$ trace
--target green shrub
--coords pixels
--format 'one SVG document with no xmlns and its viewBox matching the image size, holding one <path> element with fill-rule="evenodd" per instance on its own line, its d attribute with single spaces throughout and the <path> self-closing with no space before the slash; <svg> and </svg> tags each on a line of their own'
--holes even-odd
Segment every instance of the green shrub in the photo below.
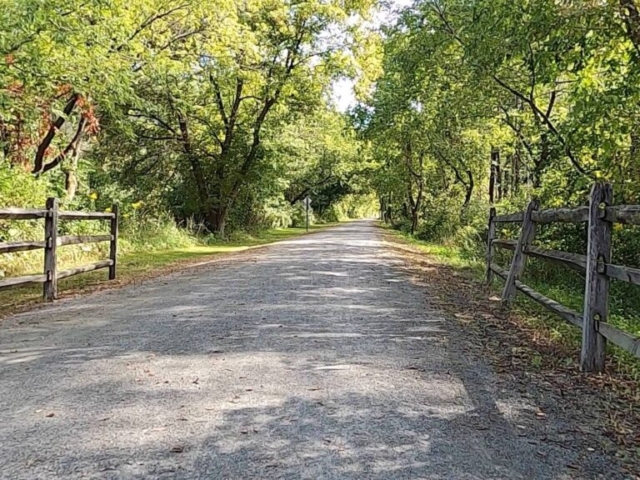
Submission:
<svg viewBox="0 0 640 480">
<path fill-rule="evenodd" d="M 322 215 L 318 220 L 323 223 L 334 223 L 342 221 L 347 219 L 346 215 L 342 212 L 339 206 L 335 205 L 331 205 Z"/>
<path fill-rule="evenodd" d="M 269 229 L 274 228 L 286 228 L 292 225 L 294 212 L 295 208 L 283 198 L 269 200 L 262 208 L 261 214 L 260 227 Z"/>
</svg>

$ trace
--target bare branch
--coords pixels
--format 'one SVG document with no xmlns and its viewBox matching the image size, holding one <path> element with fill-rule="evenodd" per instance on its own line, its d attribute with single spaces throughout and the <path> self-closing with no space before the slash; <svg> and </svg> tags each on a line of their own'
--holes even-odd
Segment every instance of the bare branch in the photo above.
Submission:
<svg viewBox="0 0 640 480">
<path fill-rule="evenodd" d="M 225 108 L 220 88 L 212 73 L 210 73 L 209 76 L 210 81 L 213 86 L 217 106 L 222 119 L 225 126 L 228 126 L 229 122 L 228 118 L 225 111 Z"/>
<path fill-rule="evenodd" d="M 34 167 L 32 171 L 33 174 L 38 174 L 43 172 L 45 157 L 47 150 L 57 133 L 64 124 L 67 117 L 71 114 L 81 96 L 74 92 L 67 102 L 63 110 L 63 115 L 56 118 L 56 119 L 49 128 L 44 138 L 38 147 L 35 158 Z"/>
<path fill-rule="evenodd" d="M 183 4 L 170 9 L 164 12 L 160 12 L 153 15 L 149 17 L 139 25 L 139 27 L 127 38 L 128 39 L 113 50 L 114 51 L 121 51 L 127 44 L 133 40 L 143 31 L 157 21 L 170 15 L 177 11 L 188 7 L 188 4 Z"/>
<path fill-rule="evenodd" d="M 83 134 L 86 123 L 86 118 L 83 116 L 81 116 L 74 136 L 65 149 L 50 162 L 44 165 L 42 169 L 42 173 L 46 172 L 54 168 L 60 164 L 71 152 L 77 152 L 77 147 Z"/>
<path fill-rule="evenodd" d="M 528 104 L 536 115 L 540 117 L 543 122 L 560 143 L 562 145 L 564 152 L 578 172 L 586 176 L 590 176 L 574 156 L 570 147 L 563 136 L 562 136 L 548 116 L 538 107 L 536 103 L 532 101 L 520 92 L 507 84 L 493 73 L 492 77 L 498 84 L 518 98 Z"/>
<path fill-rule="evenodd" d="M 147 113 L 137 110 L 133 110 L 141 113 L 128 113 L 127 116 L 135 118 L 141 118 L 145 119 L 152 120 L 155 125 L 163 128 L 170 131 L 175 134 L 177 133 L 175 129 L 170 126 L 170 125 L 155 114 Z"/>
</svg>

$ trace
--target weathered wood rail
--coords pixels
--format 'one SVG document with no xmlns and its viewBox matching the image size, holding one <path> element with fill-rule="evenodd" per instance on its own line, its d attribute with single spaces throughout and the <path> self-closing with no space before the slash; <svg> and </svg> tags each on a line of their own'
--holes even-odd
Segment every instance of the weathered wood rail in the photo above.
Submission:
<svg viewBox="0 0 640 480">
<path fill-rule="evenodd" d="M 608 317 L 610 280 L 614 279 L 640 286 L 640 269 L 611 264 L 612 224 L 640 225 L 640 205 L 611 205 L 613 194 L 610 184 L 598 183 L 593 186 L 588 206 L 543 210 L 538 210 L 537 200 L 531 201 L 526 211 L 498 216 L 494 208 L 490 210 L 488 231 L 486 276 L 488 284 L 492 282 L 494 274 L 505 281 L 502 297 L 503 303 L 510 304 L 518 291 L 522 293 L 572 324 L 582 329 L 581 369 L 588 372 L 603 372 L 605 365 L 606 340 L 640 358 L 640 339 L 607 323 Z M 541 294 L 520 281 L 528 255 L 579 271 L 585 275 L 585 287 L 582 313 L 576 312 Z M 554 222 L 587 223 L 588 240 L 587 255 L 544 249 L 533 245 L 537 224 L 546 224 Z M 496 227 L 497 223 L 521 223 L 521 231 L 518 240 L 496 238 Z M 514 252 L 509 270 L 503 269 L 494 263 L 495 248 L 507 249 Z"/>
<path fill-rule="evenodd" d="M 30 209 L 12 208 L 0 209 L 0 219 L 23 220 L 44 219 L 44 241 L 17 241 L 0 243 L 0 254 L 42 249 L 44 253 L 44 269 L 42 274 L 28 275 L 0 280 L 0 290 L 36 283 L 43 283 L 43 296 L 46 301 L 53 301 L 57 296 L 57 281 L 78 274 L 104 268 L 109 268 L 108 278 L 112 280 L 116 278 L 118 230 L 118 205 L 113 205 L 111 212 L 81 212 L 59 211 L 57 198 L 48 198 L 44 209 Z M 109 259 L 66 270 L 58 271 L 57 258 L 57 247 L 98 242 L 110 242 Z M 110 234 L 96 235 L 60 236 L 58 225 L 59 220 L 69 221 L 84 220 L 101 220 L 109 222 Z"/>
</svg>

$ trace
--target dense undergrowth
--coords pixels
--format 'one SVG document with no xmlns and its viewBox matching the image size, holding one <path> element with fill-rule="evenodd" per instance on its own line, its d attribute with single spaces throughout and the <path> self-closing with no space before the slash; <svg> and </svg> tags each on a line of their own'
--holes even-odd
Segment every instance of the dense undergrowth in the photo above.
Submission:
<svg viewBox="0 0 640 480">
<path fill-rule="evenodd" d="M 190 222 L 185 225 L 179 225 L 167 215 L 155 216 L 146 216 L 135 213 L 122 219 L 118 245 L 118 254 L 122 257 L 177 251 L 196 251 L 201 248 L 206 252 L 208 248 L 248 246 L 275 241 L 283 237 L 304 231 L 304 221 L 291 221 L 287 224 L 269 228 L 265 227 L 233 231 L 223 237 L 209 233 L 202 225 Z M 0 278 L 41 272 L 43 264 L 42 250 L 10 253 L 0 256 Z M 103 259 L 108 256 L 108 242 L 97 244 L 75 245 L 59 247 L 57 251 L 58 265 L 60 269 Z M 1 241 L 28 240 L 41 240 L 43 236 L 43 228 L 42 221 L 12 221 L 0 221 Z M 102 221 L 60 221 L 60 235 L 81 235 L 108 233 L 108 225 Z M 328 219 L 311 217 L 311 226 L 324 226 L 350 218 L 345 214 L 331 214 Z M 358 211 L 351 211 L 355 216 Z"/>
<path fill-rule="evenodd" d="M 277 201 L 264 201 L 244 210 L 231 212 L 229 226 L 224 235 L 212 233 L 205 223 L 192 217 L 181 219 L 156 205 L 134 196 L 128 191 L 95 181 L 92 189 L 89 181 L 70 201 L 53 178 L 35 177 L 0 160 L 0 207 L 43 208 L 46 198 L 52 196 L 60 198 L 60 208 L 64 210 L 95 211 L 109 211 L 113 203 L 118 203 L 120 215 L 118 251 L 121 256 L 223 246 L 251 245 L 277 238 L 276 232 L 295 232 L 306 224 L 306 211 L 300 201 L 292 205 L 282 197 Z M 357 195 L 345 193 L 330 199 L 319 200 L 319 209 L 312 203 L 309 216 L 310 224 L 323 224 L 371 215 L 375 210 L 376 200 L 374 195 Z M 43 267 L 42 250 L 0 254 L 0 278 L 41 272 Z M 57 253 L 59 270 L 107 258 L 108 243 L 61 246 Z M 43 220 L 0 220 L 0 242 L 43 240 Z M 108 233 L 108 225 L 103 221 L 61 221 L 59 223 L 59 235 L 89 235 Z"/>
</svg>

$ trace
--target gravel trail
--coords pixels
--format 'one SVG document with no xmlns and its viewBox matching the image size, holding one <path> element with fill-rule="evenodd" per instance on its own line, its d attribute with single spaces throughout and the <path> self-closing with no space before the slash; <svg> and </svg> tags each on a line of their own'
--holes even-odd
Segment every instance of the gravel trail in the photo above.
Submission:
<svg viewBox="0 0 640 480">
<path fill-rule="evenodd" d="M 354 222 L 145 283 L 60 302 L 40 310 L 11 317 L 0 324 L 0 479 L 23 479 L 520 479 L 620 478 L 606 469 L 606 459 L 593 454 L 587 474 L 576 467 L 585 463 L 580 452 L 559 444 L 541 444 L 538 436 L 531 434 L 544 421 L 526 396 L 504 391 L 486 362 L 466 354 L 464 340 L 456 332 L 457 324 L 431 304 L 427 292 L 402 270 L 403 261 L 387 249 L 372 222 Z"/>
</svg>

